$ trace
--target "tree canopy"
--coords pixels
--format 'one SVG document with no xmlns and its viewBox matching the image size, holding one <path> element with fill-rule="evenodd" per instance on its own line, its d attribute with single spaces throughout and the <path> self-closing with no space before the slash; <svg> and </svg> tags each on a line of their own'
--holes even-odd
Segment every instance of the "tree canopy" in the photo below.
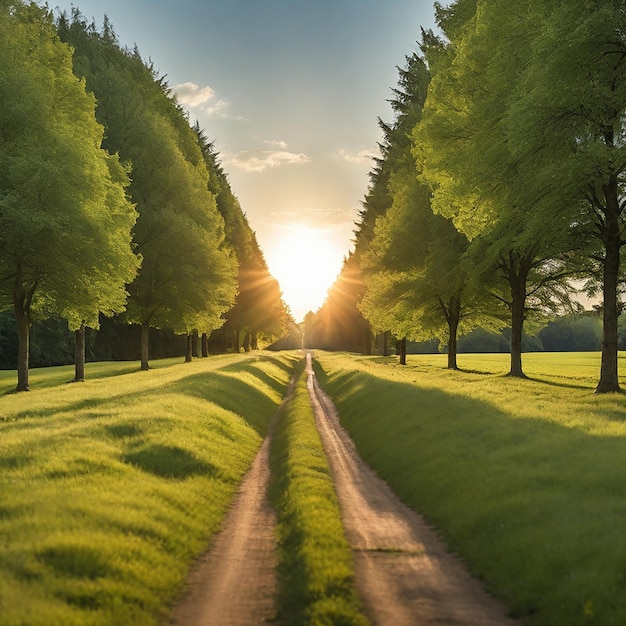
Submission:
<svg viewBox="0 0 626 626">
<path fill-rule="evenodd" d="M 73 74 L 72 50 L 57 37 L 51 15 L 44 9 L 17 1 L 3 0 L 0 4 L 0 51 L 3 61 L 0 71 L 0 101 L 13 104 L 0 107 L 0 223 L 0 304 L 4 307 L 13 306 L 19 329 L 18 390 L 28 390 L 29 327 L 34 319 L 56 313 L 65 315 L 75 327 L 84 324 L 96 325 L 99 311 L 109 314 L 123 310 L 126 299 L 125 284 L 133 279 L 138 263 L 131 246 L 131 231 L 137 215 L 126 195 L 128 178 L 116 155 L 102 150 L 103 128 L 96 120 L 94 96 L 86 92 L 85 84 Z"/>
<path fill-rule="evenodd" d="M 130 193 L 139 214 L 133 238 L 143 259 L 139 274 L 129 286 L 128 320 L 142 325 L 142 369 L 148 369 L 148 327 L 171 328 L 179 333 L 190 333 L 194 330 L 209 332 L 223 324 L 222 314 L 231 307 L 235 296 L 237 263 L 231 248 L 225 241 L 224 221 L 217 209 L 215 196 L 209 189 L 209 173 L 195 134 L 164 80 L 158 77 L 153 67 L 144 63 L 136 50 L 131 52 L 120 47 L 110 24 L 106 21 L 101 33 L 74 9 L 71 18 L 63 15 L 59 21 L 60 34 L 75 47 L 75 71 L 86 79 L 87 88 L 95 94 L 98 102 L 96 114 L 107 129 L 105 146 L 120 153 L 120 157 L 132 167 Z"/>
</svg>

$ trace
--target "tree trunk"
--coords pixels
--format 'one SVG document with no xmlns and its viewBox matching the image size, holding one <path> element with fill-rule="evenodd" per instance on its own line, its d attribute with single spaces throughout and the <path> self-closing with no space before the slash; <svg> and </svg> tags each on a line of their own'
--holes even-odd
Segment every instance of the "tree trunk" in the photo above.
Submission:
<svg viewBox="0 0 626 626">
<path fill-rule="evenodd" d="M 406 365 L 407 361 L 407 341 L 405 336 L 398 343 L 399 345 L 400 365 Z"/>
<path fill-rule="evenodd" d="M 141 370 L 145 371 L 149 370 L 149 324 L 145 321 L 141 326 Z"/>
<path fill-rule="evenodd" d="M 187 333 L 186 338 L 186 342 L 185 363 L 192 362 L 193 354 L 193 350 L 192 346 L 193 342 L 193 333 Z"/>
<path fill-rule="evenodd" d="M 509 376 L 525 378 L 522 367 L 522 338 L 525 313 L 526 293 L 526 285 L 528 272 L 521 269 L 516 273 L 512 267 L 509 277 L 509 282 L 511 290 L 511 350 L 510 354 L 511 360 Z"/>
<path fill-rule="evenodd" d="M 458 337 L 458 328 L 460 311 L 456 310 L 456 315 L 450 315 L 448 322 L 449 335 L 447 361 L 447 368 L 449 369 L 458 370 L 457 359 Z"/>
<path fill-rule="evenodd" d="M 75 377 L 73 382 L 84 382 L 85 378 L 85 351 L 86 337 L 85 326 L 81 324 L 81 327 L 75 331 Z"/>
<path fill-rule="evenodd" d="M 209 356 L 208 349 L 208 338 L 207 333 L 202 333 L 201 338 L 201 351 L 202 357 L 206 358 Z"/>
<path fill-rule="evenodd" d="M 603 270 L 603 330 L 600 378 L 595 393 L 619 392 L 618 367 L 618 287 L 621 243 L 620 239 L 619 214 L 619 202 L 617 194 L 617 181 L 613 180 L 610 184 L 603 188 L 606 201 L 606 225 L 604 229 L 603 242 L 605 246 L 605 256 Z"/>
<path fill-rule="evenodd" d="M 194 330 L 192 334 L 192 357 L 194 358 L 198 358 L 198 331 Z"/>
<path fill-rule="evenodd" d="M 251 343 L 250 345 L 252 350 L 258 350 L 258 336 L 256 332 L 252 332 L 254 333 L 251 333 Z"/>
<path fill-rule="evenodd" d="M 239 353 L 240 351 L 240 334 L 239 330 L 235 330 L 233 335 L 234 339 L 234 343 L 233 348 L 235 353 Z"/>
<path fill-rule="evenodd" d="M 18 328 L 18 352 L 17 369 L 18 379 L 16 391 L 29 391 L 29 335 L 31 322 L 29 314 L 23 307 L 20 299 L 14 297 L 14 307 Z"/>
<path fill-rule="evenodd" d="M 446 320 L 448 328 L 447 365 L 447 369 L 458 369 L 457 362 L 458 328 L 461 312 L 461 301 L 459 295 L 450 297 L 447 303 L 440 298 L 438 299 L 439 305 Z"/>
<path fill-rule="evenodd" d="M 247 333 L 244 335 L 243 348 L 245 352 L 249 352 L 250 350 L 250 335 L 251 334 Z"/>
</svg>

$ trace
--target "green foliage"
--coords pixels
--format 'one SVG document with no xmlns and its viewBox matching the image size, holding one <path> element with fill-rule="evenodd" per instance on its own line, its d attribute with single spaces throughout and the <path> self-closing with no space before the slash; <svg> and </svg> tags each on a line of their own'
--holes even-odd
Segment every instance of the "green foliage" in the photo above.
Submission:
<svg viewBox="0 0 626 626">
<path fill-rule="evenodd" d="M 621 249 L 624 245 L 624 119 L 626 84 L 621 67 L 625 17 L 621 1 L 611 0 L 598 7 L 586 0 L 547 2 L 536 0 L 517 1 L 514 12 L 506 0 L 460 0 L 436 12 L 446 40 L 430 42 L 428 50 L 433 76 L 422 123 L 414 129 L 416 154 L 433 189 L 433 208 L 452 219 L 473 240 L 470 249 L 481 282 L 497 274 L 511 292 L 506 298 L 512 313 L 512 373 L 521 374 L 521 356 L 515 365 L 513 351 L 520 351 L 523 316 L 538 308 L 569 306 L 566 278 L 575 274 L 602 284 L 604 308 L 601 375 L 597 391 L 618 391 L 617 368 L 619 297 L 622 291 Z"/>
<path fill-rule="evenodd" d="M 195 329 L 209 331 L 222 325 L 221 315 L 232 305 L 235 291 L 236 262 L 224 239 L 224 222 L 217 209 L 214 195 L 208 189 L 209 175 L 202 153 L 185 114 L 172 97 L 163 79 L 157 77 L 154 69 L 143 62 L 137 52 L 120 49 L 110 23 L 99 33 L 94 26 L 88 26 L 78 11 L 74 10 L 70 20 L 65 16 L 59 20 L 59 32 L 75 49 L 75 71 L 86 80 L 87 88 L 96 95 L 98 103 L 96 114 L 107 130 L 106 145 L 132 166 L 130 193 L 139 214 L 133 240 L 144 259 L 139 274 L 129 287 L 129 320 L 158 327 L 169 327 L 180 333 L 187 333 Z"/>
<path fill-rule="evenodd" d="M 583 315 L 572 315 L 559 318 L 547 324 L 545 328 L 541 329 L 538 334 L 546 350 L 556 352 L 571 351 L 575 352 L 582 351 L 597 351 L 601 350 L 602 332 L 602 323 L 600 318 L 595 312 Z"/>
<path fill-rule="evenodd" d="M 209 174 L 208 188 L 216 196 L 217 208 L 224 220 L 227 240 L 234 250 L 239 266 L 237 279 L 238 287 L 234 305 L 224 316 L 226 321 L 221 329 L 212 338 L 212 345 L 219 344 L 221 349 L 233 348 L 238 351 L 239 345 L 234 346 L 229 341 L 235 334 L 238 338 L 241 332 L 247 333 L 250 343 L 256 343 L 260 334 L 267 342 L 280 336 L 286 331 L 291 318 L 282 297 L 278 283 L 271 275 L 256 238 L 221 166 L 218 154 L 203 132 L 198 123 L 193 128 Z"/>
<path fill-rule="evenodd" d="M 526 365 L 531 381 L 505 377 L 506 355 L 460 356 L 461 373 L 443 369 L 444 357 L 437 355 L 411 356 L 405 368 L 389 364 L 389 359 L 317 354 L 319 380 L 331 395 L 361 454 L 407 503 L 428 518 L 455 553 L 460 554 L 472 571 L 529 626 L 565 625 L 572 626 L 616 626 L 626 621 L 626 602 L 622 593 L 626 540 L 621 530 L 626 498 L 622 475 L 626 401 L 623 395 L 593 396 L 599 353 L 527 355 Z"/>
<path fill-rule="evenodd" d="M 273 438 L 271 454 L 272 476 L 271 496 L 277 510 L 278 522 L 280 588 L 279 617 L 281 623 L 299 625 L 365 625 L 367 620 L 360 614 L 354 584 L 354 576 L 351 549 L 345 538 L 337 499 L 309 400 L 302 360 L 298 367 L 298 377 L 294 393 L 281 410 Z"/>
<path fill-rule="evenodd" d="M 73 74 L 71 49 L 59 40 L 47 10 L 15 0 L 0 3 L 0 54 L 4 60 L 0 72 L 0 101 L 13 104 L 0 107 L 1 146 L 0 151 L 0 308 L 15 308 L 21 340 L 18 388 L 28 389 L 28 328 L 33 319 L 56 313 L 64 315 L 76 329 L 83 324 L 97 325 L 99 312 L 110 314 L 123 311 L 126 300 L 125 284 L 134 277 L 139 262 L 131 248 L 131 231 L 137 216 L 125 193 L 129 178 L 117 158 L 101 149 L 105 129 L 96 121 L 94 96 L 85 92 L 85 84 Z"/>
<path fill-rule="evenodd" d="M 534 311 L 557 310 L 561 312 L 570 305 L 567 277 L 572 274 L 572 250 L 576 248 L 568 233 L 571 218 L 562 210 L 545 211 L 545 190 L 529 182 L 537 165 L 533 153 L 525 152 L 523 156 L 518 152 L 518 137 L 514 136 L 508 123 L 519 96 L 512 87 L 530 64 L 539 60 L 533 56 L 532 43 L 541 22 L 531 13 L 527 2 L 520 2 L 512 12 L 509 3 L 493 0 L 480 3 L 461 1 L 439 14 L 446 41 L 440 43 L 432 66 L 433 76 L 421 123 L 414 128 L 415 154 L 433 190 L 433 210 L 450 218 L 472 240 L 467 253 L 474 282 L 488 287 L 496 299 L 507 305 L 510 311 L 512 332 L 511 355 L 511 374 L 521 376 L 521 341 L 524 319 Z M 545 134 L 546 124 L 541 124 L 541 133 Z"/>
<path fill-rule="evenodd" d="M 204 550 L 220 523 L 240 480 L 250 464 L 268 428 L 269 421 L 286 390 L 295 359 L 287 353 L 256 358 L 235 354 L 185 365 L 155 362 L 152 373 L 136 372 L 136 364 L 107 363 L 87 364 L 89 380 L 80 386 L 64 384 L 72 372 L 69 368 L 52 368 L 32 373 L 37 389 L 26 395 L 0 397 L 0 489 L 3 495 L 0 510 L 0 624 L 75 625 L 160 624 L 183 587 L 190 564 Z"/>
</svg>

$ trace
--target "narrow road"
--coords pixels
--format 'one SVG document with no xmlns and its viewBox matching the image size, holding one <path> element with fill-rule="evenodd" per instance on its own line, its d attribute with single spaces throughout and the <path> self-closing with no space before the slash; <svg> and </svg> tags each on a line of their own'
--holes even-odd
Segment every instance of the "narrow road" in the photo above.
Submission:
<svg viewBox="0 0 626 626">
<path fill-rule="evenodd" d="M 367 617 L 376 626 L 512 626 L 518 623 L 507 617 L 507 611 L 484 591 L 477 580 L 471 578 L 461 563 L 448 552 L 423 518 L 405 506 L 389 488 L 360 458 L 351 439 L 340 424 L 334 404 L 319 385 L 312 367 L 311 355 L 307 354 L 307 382 L 317 424 L 335 483 L 347 538 L 354 552 L 357 584 Z"/>
<path fill-rule="evenodd" d="M 275 514 L 267 499 L 267 494 L 270 478 L 269 456 L 273 426 L 273 421 L 269 432 L 242 483 L 220 531 L 208 551 L 197 563 L 188 580 L 188 591 L 173 612 L 172 626 L 248 626 L 271 622 L 275 619 L 277 586 L 276 571 L 277 561 L 275 527 Z M 293 392 L 296 379 L 292 379 L 283 403 L 287 401 Z"/>
</svg>

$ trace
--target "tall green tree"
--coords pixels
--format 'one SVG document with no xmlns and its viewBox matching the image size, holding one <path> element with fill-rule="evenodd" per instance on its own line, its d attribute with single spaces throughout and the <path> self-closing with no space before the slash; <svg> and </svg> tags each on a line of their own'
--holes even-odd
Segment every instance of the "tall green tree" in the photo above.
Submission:
<svg viewBox="0 0 626 626">
<path fill-rule="evenodd" d="M 62 16 L 59 21 L 59 32 L 75 49 L 75 71 L 86 79 L 88 89 L 94 93 L 98 102 L 96 115 L 106 128 L 106 145 L 132 166 L 130 193 L 139 214 L 134 235 L 135 245 L 143 260 L 138 276 L 129 286 L 128 320 L 140 324 L 142 330 L 141 369 L 149 368 L 149 327 L 168 328 L 186 334 L 195 330 L 209 331 L 223 324 L 222 314 L 232 306 L 236 287 L 236 260 L 225 240 L 224 222 L 217 209 L 215 197 L 208 189 L 209 174 L 195 135 L 183 110 L 176 102 L 163 78 L 159 78 L 153 67 L 144 63 L 137 51 L 121 50 L 111 24 L 106 19 L 101 33 L 86 21 L 75 9 L 70 18 Z"/>
<path fill-rule="evenodd" d="M 411 129 L 420 122 L 430 77 L 425 61 L 414 53 L 400 73 L 399 88 L 394 90 L 395 98 L 392 102 L 397 115 L 396 122 L 388 134 L 390 141 L 387 153 L 387 167 L 391 170 L 386 187 L 392 203 L 377 220 L 373 236 L 362 259 L 367 290 L 360 308 L 370 322 L 379 329 L 389 329 L 397 336 L 422 341 L 437 337 L 448 349 L 448 368 L 457 368 L 457 333 L 473 328 L 477 323 L 492 325 L 495 315 L 489 315 L 481 304 L 482 289 L 476 288 L 476 283 L 469 280 L 464 257 L 469 241 L 444 217 L 432 213 L 430 188 L 419 178 L 409 136 Z M 424 48 L 431 36 L 423 32 Z"/>
<path fill-rule="evenodd" d="M 57 37 L 52 17 L 47 10 L 15 0 L 1 0 L 0 5 L 0 101 L 0 228 L 0 301 L 3 306 L 13 305 L 19 331 L 18 390 L 28 390 L 29 330 L 33 319 L 57 313 L 89 322 L 101 312 L 112 313 L 123 309 L 126 297 L 124 285 L 133 278 L 138 264 L 130 245 L 131 230 L 137 215 L 124 194 L 128 179 L 117 158 L 102 150 L 103 129 L 94 116 L 95 101 L 73 72 L 71 49 Z"/>
<path fill-rule="evenodd" d="M 535 26 L 528 57 L 513 91 L 506 119 L 514 158 L 518 160 L 531 191 L 542 198 L 542 211 L 550 222 L 566 217 L 580 247 L 586 249 L 596 265 L 603 301 L 603 331 L 601 369 L 596 392 L 615 392 L 620 390 L 618 375 L 618 317 L 622 307 L 620 297 L 623 292 L 622 250 L 626 240 L 625 230 L 626 108 L 626 15 L 623 2 L 614 0 L 592 3 L 581 0 L 558 0 L 548 3 L 529 0 L 527 14 L 519 16 L 513 28 L 529 16 Z"/>
<path fill-rule="evenodd" d="M 566 261 L 573 246 L 567 235 L 566 222 L 556 216 L 546 222 L 541 195 L 529 192 L 528 178 L 514 152 L 505 122 L 507 110 L 513 103 L 511 84 L 528 59 L 535 24 L 531 20 L 515 22 L 518 14 L 524 12 L 524 2 L 518 3 L 515 11 L 499 0 L 478 1 L 460 0 L 450 7 L 438 10 L 438 21 L 447 40 L 433 43 L 426 53 L 430 57 L 433 76 L 422 122 L 414 130 L 415 151 L 426 178 L 433 187 L 433 210 L 454 220 L 455 225 L 472 240 L 469 252 L 481 282 L 490 284 L 494 296 L 509 306 L 511 323 L 511 375 L 522 376 L 522 341 L 524 321 L 533 310 L 561 306 L 568 305 L 567 278 L 569 270 Z"/>
</svg>

